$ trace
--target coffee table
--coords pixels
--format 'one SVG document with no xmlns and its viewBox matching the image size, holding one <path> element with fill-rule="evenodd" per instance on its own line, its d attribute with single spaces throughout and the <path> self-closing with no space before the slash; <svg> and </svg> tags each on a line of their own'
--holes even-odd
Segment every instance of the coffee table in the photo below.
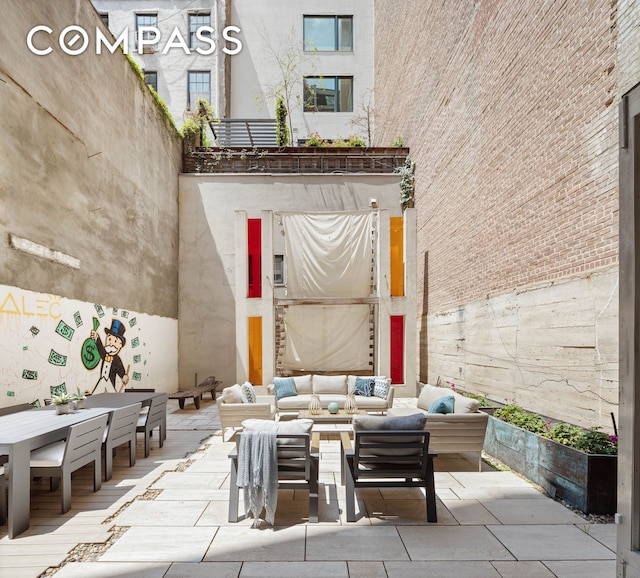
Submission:
<svg viewBox="0 0 640 578">
<path fill-rule="evenodd" d="M 282 412 L 279 416 L 279 420 L 301 418 L 312 419 L 314 422 L 312 432 L 319 434 L 320 439 L 325 440 L 337 440 L 340 436 L 340 432 L 351 431 L 351 423 L 354 415 L 364 416 L 367 415 L 381 415 L 377 412 L 370 412 L 361 408 L 352 413 L 347 413 L 344 409 L 340 409 L 336 414 L 329 413 L 327 409 L 321 409 L 319 413 L 313 414 L 308 410 L 300 410 L 288 412 Z"/>
</svg>

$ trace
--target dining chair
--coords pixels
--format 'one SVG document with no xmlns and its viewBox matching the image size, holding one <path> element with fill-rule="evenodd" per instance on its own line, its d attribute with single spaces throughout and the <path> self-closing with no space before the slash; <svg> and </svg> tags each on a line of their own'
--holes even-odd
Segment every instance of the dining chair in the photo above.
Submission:
<svg viewBox="0 0 640 578">
<path fill-rule="evenodd" d="M 93 462 L 94 466 L 94 491 L 98 491 L 101 486 L 101 449 L 104 435 L 109 415 L 105 414 L 70 426 L 66 440 L 59 441 L 32 451 L 30 463 L 32 476 L 51 477 L 51 491 L 55 490 L 59 484 L 61 488 L 62 502 L 62 514 L 66 513 L 71 508 L 71 474 L 83 466 Z"/>
<path fill-rule="evenodd" d="M 129 449 L 129 467 L 133 466 L 136 461 L 136 430 L 141 407 L 141 401 L 115 410 L 110 413 L 108 424 L 103 437 L 103 441 L 102 445 L 104 454 L 104 477 L 106 482 L 112 478 L 113 462 L 114 452 L 118 446 L 128 443 Z"/>
<path fill-rule="evenodd" d="M 151 399 L 148 412 L 139 414 L 136 431 L 144 434 L 144 452 L 145 458 L 149 456 L 150 451 L 151 433 L 155 428 L 159 428 L 159 447 L 163 447 L 164 441 L 166 438 L 166 420 L 167 398 L 166 394 Z"/>
<path fill-rule="evenodd" d="M 0 525 L 5 525 L 7 518 L 7 499 L 8 501 L 7 492 L 7 481 L 5 473 L 5 469 L 4 465 L 0 465 Z"/>
<path fill-rule="evenodd" d="M 11 406 L 0 408 L 0 416 L 7 415 L 15 413 L 32 409 L 32 405 L 29 403 L 22 403 Z"/>
</svg>

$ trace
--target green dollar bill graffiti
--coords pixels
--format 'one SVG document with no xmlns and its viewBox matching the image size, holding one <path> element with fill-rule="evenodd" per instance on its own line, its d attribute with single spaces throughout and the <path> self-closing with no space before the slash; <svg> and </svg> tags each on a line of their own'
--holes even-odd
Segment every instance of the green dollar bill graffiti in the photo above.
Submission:
<svg viewBox="0 0 640 578">
<path fill-rule="evenodd" d="M 129 312 L 124 310 L 122 311 L 121 312 L 121 316 L 124 318 L 128 318 L 129 316 Z"/>
<path fill-rule="evenodd" d="M 118 308 L 114 307 L 112 310 L 112 314 L 114 315 L 118 315 Z"/>
<path fill-rule="evenodd" d="M 132 378 L 133 380 L 137 381 L 141 381 L 141 374 L 137 372 L 134 372 Z"/>
<path fill-rule="evenodd" d="M 74 320 L 77 327 L 79 327 L 83 325 L 83 323 L 80 312 L 79 311 L 75 313 L 74 314 Z"/>
<path fill-rule="evenodd" d="M 64 338 L 71 341 L 75 331 L 74 329 L 61 320 L 58 325 L 55 331 L 57 333 Z"/>
<path fill-rule="evenodd" d="M 31 380 L 37 380 L 38 378 L 38 372 L 34 370 L 30 370 L 24 369 L 22 374 L 22 378 L 24 379 Z"/>
<path fill-rule="evenodd" d="M 64 381 L 63 383 L 57 386 L 50 386 L 50 392 L 52 396 L 57 396 L 66 395 L 67 393 L 66 383 Z"/>
<path fill-rule="evenodd" d="M 135 317 L 131 319 L 129 323 L 130 325 L 130 327 L 134 327 L 137 323 L 137 317 L 136 319 Z"/>
<path fill-rule="evenodd" d="M 48 360 L 49 363 L 58 366 L 66 366 L 67 356 L 58 353 L 52 349 L 50 352 Z"/>
<path fill-rule="evenodd" d="M 37 327 L 33 326 L 29 330 L 34 336 L 38 334 L 40 330 Z"/>
<path fill-rule="evenodd" d="M 138 355 L 134 355 L 133 360 L 134 363 L 139 363 L 141 360 L 141 356 L 139 353 Z"/>
<path fill-rule="evenodd" d="M 134 348 L 138 346 L 139 344 L 139 339 L 140 338 L 136 337 L 131 341 L 131 346 Z"/>
<path fill-rule="evenodd" d="M 101 318 L 105 315 L 103 308 L 102 307 L 102 306 L 98 304 L 94 304 L 94 307 L 100 319 Z"/>
<path fill-rule="evenodd" d="M 15 397 L 15 392 L 11 391 L 7 391 L 7 396 L 10 397 Z"/>
<path fill-rule="evenodd" d="M 87 338 L 83 343 L 81 350 L 81 359 L 84 366 L 87 370 L 92 370 L 98 365 L 100 361 L 100 357 L 97 348 L 96 342 L 92 338 Z"/>
</svg>

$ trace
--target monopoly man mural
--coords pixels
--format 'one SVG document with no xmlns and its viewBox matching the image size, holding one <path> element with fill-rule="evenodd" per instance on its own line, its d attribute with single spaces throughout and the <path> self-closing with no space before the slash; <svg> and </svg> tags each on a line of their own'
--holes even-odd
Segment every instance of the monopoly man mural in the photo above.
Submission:
<svg viewBox="0 0 640 578">
<path fill-rule="evenodd" d="M 102 361 L 98 380 L 91 393 L 99 392 L 117 392 L 122 391 L 128 382 L 129 378 L 129 366 L 125 372 L 124 365 L 119 354 L 126 343 L 125 335 L 126 327 L 119 319 L 112 319 L 110 328 L 105 327 L 105 342 L 104 345 L 99 334 L 95 329 L 91 331 L 90 338 L 95 342 L 97 353 Z M 121 379 L 121 387 L 116 387 L 116 375 Z"/>
</svg>

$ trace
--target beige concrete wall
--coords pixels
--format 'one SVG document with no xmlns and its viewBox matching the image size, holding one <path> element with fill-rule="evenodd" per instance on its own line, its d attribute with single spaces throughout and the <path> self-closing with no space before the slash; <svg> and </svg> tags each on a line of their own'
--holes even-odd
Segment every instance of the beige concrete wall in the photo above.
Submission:
<svg viewBox="0 0 640 578">
<path fill-rule="evenodd" d="M 273 374 L 273 322 L 274 308 L 272 299 L 274 292 L 269 285 L 272 274 L 272 264 L 267 254 L 270 247 L 281 253 L 282 242 L 278 227 L 274 226 L 273 239 L 264 238 L 272 228 L 270 224 L 263 224 L 263 299 L 246 299 L 246 284 L 236 280 L 246 278 L 246 236 L 243 232 L 247 218 L 262 218 L 264 223 L 271 211 L 328 211 L 371 210 L 370 199 L 376 198 L 383 218 L 402 215 L 399 200 L 399 175 L 225 175 L 181 175 L 180 180 L 180 309 L 179 313 L 180 383 L 192 382 L 195 374 L 214 375 L 228 385 L 247 380 L 246 315 L 263 316 L 264 381 L 269 382 Z M 388 316 L 406 314 L 408 319 L 414 318 L 415 298 L 410 291 L 405 298 L 388 298 L 388 284 L 381 291 L 380 309 Z M 409 395 L 413 395 L 415 378 L 415 334 L 412 327 L 408 327 L 406 340 L 408 361 L 405 368 L 411 386 Z M 388 370 L 388 335 L 379 339 L 386 352 L 379 351 L 381 371 Z M 413 264 L 415 243 L 407 248 L 407 261 Z M 408 265 L 406 274 L 414 280 L 414 266 Z M 388 271 L 379 275 L 388 279 Z M 409 240 L 414 236 L 412 224 Z M 409 218 L 413 224 L 413 210 Z M 384 265 L 388 268 L 388 257 Z"/>
<path fill-rule="evenodd" d="M 93 42 L 100 20 L 89 0 L 72 0 L 61 2 L 6 0 L 2 5 L 2 49 L 0 53 L 0 236 L 0 338 L 7 346 L 0 348 L 0 406 L 47 396 L 48 387 L 66 381 L 69 389 L 83 388 L 94 378 L 81 365 L 80 345 L 55 332 L 60 321 L 75 330 L 75 339 L 88 337 L 94 315 L 99 318 L 99 332 L 103 339 L 113 317 L 125 322 L 131 338 L 123 350 L 124 363 L 147 378 L 144 386 L 177 390 L 178 175 L 181 164 L 180 140 L 121 52 L 96 54 Z M 58 44 L 58 32 L 72 23 L 86 29 L 92 41 L 85 54 L 74 56 L 63 53 Z M 46 56 L 35 55 L 26 48 L 27 31 L 38 24 L 54 29 L 50 38 L 40 33 L 35 40 L 40 49 L 49 44 L 54 50 Z M 24 370 L 39 372 L 37 381 L 23 378 Z M 141 348 L 136 352 L 130 342 L 137 335 Z M 97 312 L 97 306 L 103 308 L 104 320 Z"/>
<path fill-rule="evenodd" d="M 617 78 L 620 73 L 616 5 L 603 0 L 591 3 L 437 2 L 409 3 L 394 0 L 376 3 L 376 141 L 383 145 L 402 134 L 416 164 L 416 205 L 418 228 L 418 288 L 420 343 L 420 376 L 456 380 L 462 375 L 470 390 L 490 388 L 497 398 L 511 397 L 517 387 L 518 398 L 539 408 L 542 402 L 530 394 L 543 381 L 545 395 L 564 400 L 563 417 L 577 423 L 600 422 L 599 400 L 591 387 L 581 396 L 582 385 L 599 381 L 600 365 L 588 363 L 592 376 L 575 379 L 571 365 L 560 372 L 575 333 L 594 325 L 595 313 L 584 306 L 596 298 L 590 286 L 581 282 L 587 273 L 614 275 L 618 255 L 617 140 Z M 468 358 L 453 355 L 456 367 L 447 370 L 450 351 L 473 334 L 470 324 L 457 325 L 455 336 L 438 321 L 453 311 L 470 314 L 480 328 L 494 324 L 491 307 L 477 307 L 477 303 L 521 302 L 523 291 L 556 281 L 567 282 L 580 293 L 566 295 L 561 307 L 571 319 L 565 330 L 549 331 L 556 321 L 554 308 L 532 304 L 540 319 L 515 316 L 512 331 L 521 338 L 536 332 L 548 348 L 543 355 L 519 354 L 509 372 L 488 363 L 477 383 L 478 370 Z M 502 360 L 505 348 L 497 335 L 486 335 L 482 353 Z"/>
<path fill-rule="evenodd" d="M 41 0 L 26 2 L 7 0 L 2 7 L 3 48 L 0 52 L 0 138 L 0 223 L 2 230 L 80 260 L 79 269 L 62 266 L 41 258 L 28 256 L 10 247 L 8 234 L 0 240 L 0 282 L 30 290 L 51 293 L 85 301 L 112 304 L 130 309 L 175 318 L 177 314 L 177 176 L 181 165 L 180 142 L 121 52 L 97 55 L 93 45 L 81 56 L 66 55 L 57 44 L 58 33 L 68 24 L 79 24 L 95 39 L 95 27 L 102 24 L 90 1 L 76 0 L 55 4 Z M 30 52 L 25 42 L 29 29 L 43 23 L 55 30 L 51 38 L 52 53 L 41 57 Z M 45 34 L 35 37 L 41 47 L 48 40 Z"/>
</svg>

